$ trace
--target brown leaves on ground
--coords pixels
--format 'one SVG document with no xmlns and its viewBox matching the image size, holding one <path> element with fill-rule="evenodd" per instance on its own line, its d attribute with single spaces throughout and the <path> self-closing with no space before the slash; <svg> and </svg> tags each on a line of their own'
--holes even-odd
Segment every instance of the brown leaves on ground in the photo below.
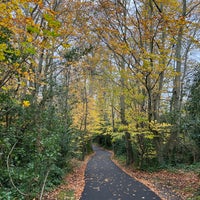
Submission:
<svg viewBox="0 0 200 200">
<path fill-rule="evenodd" d="M 124 171 L 128 174 L 133 177 L 147 186 L 153 191 L 160 196 L 162 200 L 182 200 L 193 199 L 193 195 L 197 192 L 200 187 L 200 178 L 198 174 L 193 172 L 186 172 L 182 170 L 178 170 L 174 172 L 166 171 L 168 170 L 163 170 L 156 172 L 148 172 L 136 170 L 130 167 L 126 167 L 115 160 L 113 161 Z"/>
<path fill-rule="evenodd" d="M 182 170 L 174 171 L 176 172 L 171 172 L 166 170 L 162 170 L 157 172 L 148 172 L 136 170 L 130 167 L 125 166 L 113 159 L 116 165 L 117 165 L 124 171 L 131 176 L 144 184 L 161 197 L 162 200 L 182 200 L 193 199 L 194 194 L 200 187 L 200 177 L 197 173 L 191 172 L 186 172 Z M 73 164 L 74 168 L 73 172 L 67 175 L 64 180 L 64 183 L 57 188 L 53 191 L 45 195 L 45 200 L 60 200 L 57 196 L 64 191 L 73 191 L 76 200 L 80 199 L 82 193 L 85 185 L 84 174 L 85 176 L 85 170 L 88 162 L 91 156 L 89 156 L 85 161 L 81 161 L 73 160 Z"/>
<path fill-rule="evenodd" d="M 167 191 L 172 191 L 172 193 L 177 193 L 180 198 L 181 199 L 185 200 L 189 198 L 192 198 L 194 194 L 198 191 L 198 188 L 200 188 L 200 179 L 196 173 L 192 172 L 186 172 L 181 170 L 174 172 L 170 172 L 165 170 L 161 170 L 163 171 L 155 172 L 150 174 L 150 179 L 152 176 L 152 181 L 155 183 L 162 189 L 162 187 L 163 187 L 169 190 Z"/>
<path fill-rule="evenodd" d="M 82 193 L 84 189 L 85 184 L 85 180 L 84 178 L 85 174 L 85 170 L 88 162 L 92 155 L 89 155 L 84 161 L 72 160 L 73 172 L 67 175 L 64 180 L 63 184 L 59 186 L 59 187 L 45 195 L 45 200 L 60 200 L 60 198 L 58 198 L 59 194 L 60 194 L 63 192 L 69 191 L 73 191 L 75 199 L 77 200 L 80 199 Z"/>
<path fill-rule="evenodd" d="M 197 191 L 200 186 L 200 180 L 197 174 L 190 172 L 179 171 L 175 172 L 171 172 L 164 170 L 162 170 L 158 172 L 154 172 L 150 173 L 151 172 L 137 171 L 131 171 L 130 169 L 127 171 L 131 172 L 131 175 L 135 177 L 142 182 L 151 188 L 153 188 L 154 191 L 161 196 L 163 200 L 181 200 L 179 199 L 185 200 L 192 197 L 196 191 Z"/>
</svg>

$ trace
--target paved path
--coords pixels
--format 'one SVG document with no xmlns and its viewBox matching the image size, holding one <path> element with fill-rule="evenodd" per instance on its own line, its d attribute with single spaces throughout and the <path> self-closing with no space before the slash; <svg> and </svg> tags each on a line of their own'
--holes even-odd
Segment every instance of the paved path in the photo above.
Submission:
<svg viewBox="0 0 200 200">
<path fill-rule="evenodd" d="M 80 200 L 133 200 L 131 199 L 138 200 L 162 200 L 147 187 L 141 183 L 132 178 L 125 173 L 112 162 L 110 158 L 111 154 L 108 152 L 98 147 L 94 147 L 94 150 L 96 153 L 88 163 L 86 170 L 85 178 L 86 180 L 86 184 Z"/>
</svg>

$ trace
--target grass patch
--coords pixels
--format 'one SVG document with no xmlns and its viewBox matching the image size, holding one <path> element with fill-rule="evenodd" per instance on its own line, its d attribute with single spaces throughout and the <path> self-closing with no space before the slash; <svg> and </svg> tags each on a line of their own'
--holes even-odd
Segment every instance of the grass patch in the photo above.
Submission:
<svg viewBox="0 0 200 200">
<path fill-rule="evenodd" d="M 193 172 L 199 175 L 200 177 L 200 162 L 193 164 L 190 165 L 186 164 L 179 164 L 175 166 L 169 166 L 169 165 L 164 167 L 164 169 L 165 169 L 171 172 L 175 172 L 175 173 L 179 171 L 180 170 L 186 172 Z"/>
<path fill-rule="evenodd" d="M 120 164 L 125 165 L 126 163 L 126 157 L 122 155 L 116 155 L 115 158 Z"/>
<path fill-rule="evenodd" d="M 74 193 L 74 191 L 72 190 L 68 190 L 66 191 L 62 191 L 57 195 L 57 199 L 60 200 L 75 200 Z"/>
<path fill-rule="evenodd" d="M 200 200 L 200 196 L 195 196 L 197 197 L 188 198 L 187 200 Z"/>
</svg>

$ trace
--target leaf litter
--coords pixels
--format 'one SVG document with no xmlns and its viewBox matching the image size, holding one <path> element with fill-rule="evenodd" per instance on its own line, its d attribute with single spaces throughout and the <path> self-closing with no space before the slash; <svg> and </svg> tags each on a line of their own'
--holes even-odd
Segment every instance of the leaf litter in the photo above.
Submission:
<svg viewBox="0 0 200 200">
<path fill-rule="evenodd" d="M 136 170 L 132 167 L 128 167 L 123 164 L 119 163 L 112 155 L 112 158 L 113 162 L 125 172 L 132 177 L 144 184 L 157 194 L 163 200 L 193 200 L 197 198 L 193 196 L 200 190 L 200 178 L 199 174 L 191 171 L 192 172 L 187 172 L 183 170 L 179 170 L 172 172 L 171 172 L 167 170 L 162 170 L 154 172 L 149 172 L 138 170 Z M 199 197 L 198 195 L 197 200 Z"/>
</svg>

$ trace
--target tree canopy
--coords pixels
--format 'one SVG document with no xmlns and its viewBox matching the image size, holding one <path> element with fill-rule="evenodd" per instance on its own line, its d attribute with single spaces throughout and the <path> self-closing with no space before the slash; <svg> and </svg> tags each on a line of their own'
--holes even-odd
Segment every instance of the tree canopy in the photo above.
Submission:
<svg viewBox="0 0 200 200">
<path fill-rule="evenodd" d="M 60 183 L 64 174 L 70 170 L 70 162 L 72 158 L 83 159 L 91 150 L 91 142 L 94 141 L 113 149 L 115 154 L 125 156 L 127 165 L 132 163 L 142 169 L 170 164 L 199 162 L 199 109 L 199 60 L 191 54 L 198 54 L 200 45 L 199 40 L 200 31 L 199 26 L 200 3 L 196 0 L 171 0 L 167 1 L 159 0 L 101 0 L 89 1 L 67 0 L 11 0 L 0 2 L 0 148 L 0 193 L 3 198 L 16 198 L 25 199 L 42 198 L 45 191 Z"/>
</svg>

